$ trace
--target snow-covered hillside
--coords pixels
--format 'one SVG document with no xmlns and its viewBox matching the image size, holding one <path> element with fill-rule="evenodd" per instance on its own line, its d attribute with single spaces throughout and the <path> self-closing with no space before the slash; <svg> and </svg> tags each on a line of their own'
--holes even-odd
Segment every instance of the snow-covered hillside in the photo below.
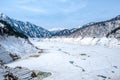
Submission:
<svg viewBox="0 0 120 80">
<path fill-rule="evenodd" d="M 82 38 L 87 37 L 97 37 L 98 38 L 107 37 L 108 32 L 109 33 L 116 28 L 120 27 L 120 16 L 118 16 L 109 20 L 99 22 L 91 23 L 85 25 L 81 27 L 75 31 L 71 34 L 68 36 L 73 38 L 84 37 Z"/>
<path fill-rule="evenodd" d="M 15 60 L 15 57 L 17 57 L 16 59 L 19 57 L 21 57 L 26 54 L 35 53 L 38 51 L 35 46 L 31 44 L 27 36 L 22 33 L 19 32 L 14 28 L 4 21 L 0 20 L 0 56 L 1 54 L 0 58 L 0 62 L 4 64 L 5 63 L 7 63 Z"/>
<path fill-rule="evenodd" d="M 37 48 L 36 50 L 35 47 L 30 44 L 27 39 L 17 38 L 13 36 L 10 36 L 6 37 L 8 36 L 2 37 L 0 35 L 0 45 L 2 45 L 5 49 L 13 54 L 16 54 L 22 57 L 23 55 L 32 53 L 36 53 L 37 52 Z"/>
<path fill-rule="evenodd" d="M 8 64 L 7 65 L 7 66 L 14 67 L 19 66 L 26 67 L 32 70 L 37 69 L 35 70 L 40 70 L 53 73 L 52 74 L 52 75 L 48 77 L 43 79 L 44 80 L 119 80 L 120 78 L 120 52 L 119 48 L 115 47 L 109 47 L 96 45 L 92 46 L 93 45 L 86 45 L 88 46 L 72 43 L 54 40 L 42 39 L 44 40 L 38 39 L 36 39 L 32 40 L 31 38 L 32 43 L 38 47 L 44 50 L 43 51 L 39 57 L 38 54 L 34 54 L 34 56 L 29 56 L 24 59 Z"/>
</svg>

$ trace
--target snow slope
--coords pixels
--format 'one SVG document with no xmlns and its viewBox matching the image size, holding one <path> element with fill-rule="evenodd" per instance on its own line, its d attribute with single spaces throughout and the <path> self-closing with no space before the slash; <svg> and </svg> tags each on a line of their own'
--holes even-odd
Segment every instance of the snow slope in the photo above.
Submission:
<svg viewBox="0 0 120 80">
<path fill-rule="evenodd" d="M 29 43 L 28 43 L 27 39 L 19 38 L 20 37 L 16 38 L 15 36 L 3 36 L 5 37 L 1 36 L 0 37 L 0 45 L 2 45 L 5 49 L 13 54 L 16 54 L 22 57 L 23 55 L 32 53 L 36 53 L 37 51 L 38 50 L 34 48 L 36 47 L 34 47 Z"/>
<path fill-rule="evenodd" d="M 12 57 L 10 56 L 8 51 L 4 50 L 6 49 L 0 45 L 0 64 L 7 63 L 13 61 Z"/>
<path fill-rule="evenodd" d="M 114 47 L 110 47 L 95 45 L 96 46 L 88 45 L 83 45 L 71 43 L 66 42 L 62 42 L 58 41 L 34 39 L 35 40 L 31 40 L 33 44 L 42 49 L 43 49 L 43 53 L 36 57 L 29 57 L 29 56 L 24 59 L 8 64 L 6 65 L 12 67 L 21 66 L 26 67 L 33 70 L 40 70 L 50 72 L 52 73 L 52 76 L 48 77 L 42 80 L 119 80 L 120 78 L 120 48 Z"/>
</svg>

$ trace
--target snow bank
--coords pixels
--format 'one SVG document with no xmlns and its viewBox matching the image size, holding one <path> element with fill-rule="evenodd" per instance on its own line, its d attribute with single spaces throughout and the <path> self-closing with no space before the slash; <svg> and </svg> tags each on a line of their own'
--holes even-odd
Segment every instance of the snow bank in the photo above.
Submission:
<svg viewBox="0 0 120 80">
<path fill-rule="evenodd" d="M 110 47 L 120 47 L 120 41 L 114 38 L 105 38 L 107 37 L 99 38 L 95 38 L 87 37 L 83 38 L 79 37 L 80 38 L 49 38 L 43 39 L 41 40 L 52 41 L 56 41 L 65 42 L 78 44 L 83 45 L 98 45 Z"/>
</svg>

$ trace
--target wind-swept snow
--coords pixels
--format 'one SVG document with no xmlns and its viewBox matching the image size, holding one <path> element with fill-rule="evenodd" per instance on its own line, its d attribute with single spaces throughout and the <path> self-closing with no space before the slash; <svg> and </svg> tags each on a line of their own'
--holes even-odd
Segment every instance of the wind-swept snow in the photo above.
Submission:
<svg viewBox="0 0 120 80">
<path fill-rule="evenodd" d="M 7 66 L 14 67 L 19 66 L 26 67 L 33 70 L 41 70 L 47 72 L 51 72 L 52 74 L 51 76 L 43 79 L 44 80 L 119 80 L 120 78 L 120 48 L 114 47 L 110 47 L 95 45 L 94 46 L 90 45 L 86 45 L 86 46 L 78 44 L 71 43 L 65 42 L 62 41 L 62 42 L 55 40 L 47 40 L 49 39 L 44 40 L 34 39 L 36 40 L 31 40 L 33 43 L 35 45 L 41 49 L 43 49 L 43 53 L 36 57 L 26 57 L 25 59 L 21 60 L 8 64 L 7 65 Z"/>
</svg>

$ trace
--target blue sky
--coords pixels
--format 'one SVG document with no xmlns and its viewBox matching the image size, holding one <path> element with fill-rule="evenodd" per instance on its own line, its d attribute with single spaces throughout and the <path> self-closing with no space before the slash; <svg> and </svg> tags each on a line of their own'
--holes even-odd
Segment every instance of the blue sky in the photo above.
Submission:
<svg viewBox="0 0 120 80">
<path fill-rule="evenodd" d="M 0 3 L 0 12 L 1 12 L 9 16 L 10 17 L 20 20 L 24 21 L 28 21 L 33 23 L 39 26 L 41 26 L 47 29 L 54 28 L 71 28 L 81 26 L 87 23 L 92 22 L 106 20 L 114 17 L 118 15 L 120 15 L 120 0 L 1 0 Z"/>
</svg>

